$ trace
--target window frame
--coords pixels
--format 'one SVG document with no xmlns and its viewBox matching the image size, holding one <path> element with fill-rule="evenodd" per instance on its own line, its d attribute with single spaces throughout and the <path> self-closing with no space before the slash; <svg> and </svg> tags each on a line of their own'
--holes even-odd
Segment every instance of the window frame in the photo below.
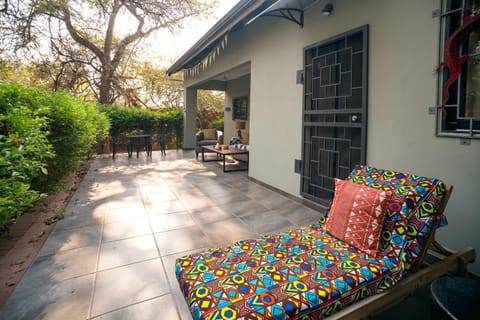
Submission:
<svg viewBox="0 0 480 320">
<path fill-rule="evenodd" d="M 467 64 L 471 62 L 463 62 L 461 68 L 461 72 L 458 78 L 450 88 L 450 102 L 446 105 L 447 115 L 445 119 L 441 105 L 444 98 L 444 87 L 449 75 L 448 69 L 443 67 L 438 74 L 437 106 L 436 119 L 436 136 L 441 137 L 467 138 L 480 139 L 480 117 L 465 117 L 465 105 L 467 85 Z M 439 44 L 439 63 L 445 60 L 444 54 L 445 52 L 445 46 L 451 33 L 455 30 L 450 28 L 451 23 L 463 23 L 458 20 L 458 15 L 462 16 L 463 8 L 470 8 L 471 0 L 456 1 L 454 0 L 442 0 L 442 14 L 440 17 Z M 461 55 L 466 54 L 468 50 L 468 42 L 464 42 L 461 51 Z M 452 8 L 453 2 L 457 3 L 458 7 Z M 454 96 L 455 98 L 455 103 L 451 103 Z M 455 116 L 451 115 L 453 111 Z"/>
</svg>

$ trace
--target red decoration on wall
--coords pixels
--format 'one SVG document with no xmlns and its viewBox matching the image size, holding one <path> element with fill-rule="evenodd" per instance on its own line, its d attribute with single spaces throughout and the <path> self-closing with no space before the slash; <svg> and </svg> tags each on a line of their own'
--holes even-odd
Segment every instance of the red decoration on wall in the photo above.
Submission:
<svg viewBox="0 0 480 320">
<path fill-rule="evenodd" d="M 444 87 L 444 98 L 441 104 L 443 116 L 446 117 L 445 107 L 449 97 L 449 88 L 458 78 L 461 72 L 461 64 L 466 61 L 472 62 L 476 59 L 467 54 L 460 56 L 460 51 L 463 41 L 468 37 L 471 32 L 475 31 L 480 37 L 480 13 L 473 16 L 469 15 L 469 10 L 464 10 L 463 15 L 463 24 L 450 35 L 445 46 L 445 61 L 438 66 L 437 71 L 438 72 L 444 67 L 448 68 L 450 75 Z"/>
</svg>

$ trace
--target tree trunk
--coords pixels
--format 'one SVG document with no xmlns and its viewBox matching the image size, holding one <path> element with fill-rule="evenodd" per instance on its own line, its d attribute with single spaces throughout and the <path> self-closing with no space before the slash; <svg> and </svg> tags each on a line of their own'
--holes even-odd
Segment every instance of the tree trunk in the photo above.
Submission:
<svg viewBox="0 0 480 320">
<path fill-rule="evenodd" d="M 99 92 L 99 103 L 102 104 L 111 104 L 112 102 L 111 90 L 112 82 L 112 78 L 111 65 L 110 61 L 105 61 L 107 62 L 104 62 L 102 67 L 100 83 Z M 109 54 L 105 54 L 106 57 Z"/>
<path fill-rule="evenodd" d="M 99 91 L 99 103 L 102 104 L 109 104 L 111 103 L 110 99 L 110 95 L 111 79 L 109 79 L 109 76 L 104 74 L 106 72 L 103 72 L 101 78 L 100 86 Z"/>
</svg>

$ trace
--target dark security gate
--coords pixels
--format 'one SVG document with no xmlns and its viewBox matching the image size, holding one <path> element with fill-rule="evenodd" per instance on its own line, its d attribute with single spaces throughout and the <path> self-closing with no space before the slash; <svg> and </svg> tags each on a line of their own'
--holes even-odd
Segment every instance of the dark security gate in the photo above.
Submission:
<svg viewBox="0 0 480 320">
<path fill-rule="evenodd" d="M 303 196 L 326 205 L 334 195 L 334 177 L 345 179 L 356 164 L 364 164 L 366 160 L 367 89 L 368 54 L 368 26 L 364 26 L 323 42 L 304 48 L 304 90 L 303 117 L 302 180 L 301 191 Z"/>
</svg>

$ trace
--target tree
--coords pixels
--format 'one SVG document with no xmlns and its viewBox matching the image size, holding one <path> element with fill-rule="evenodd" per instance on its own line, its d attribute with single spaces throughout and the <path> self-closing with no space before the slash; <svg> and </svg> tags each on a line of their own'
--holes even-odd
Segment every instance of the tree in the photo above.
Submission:
<svg viewBox="0 0 480 320">
<path fill-rule="evenodd" d="M 88 84 L 100 104 L 112 104 L 119 96 L 120 92 L 125 91 L 122 87 L 122 65 L 128 64 L 137 44 L 152 33 L 162 28 L 168 28 L 172 31 L 190 18 L 208 14 L 217 0 L 52 0 L 29 0 L 27 1 L 9 1 L 9 10 L 4 19 L 7 23 L 0 24 L 5 35 L 9 34 L 11 40 L 23 47 L 30 43 L 30 48 L 44 44 L 47 38 L 51 51 L 56 57 L 55 62 L 59 64 L 83 66 L 83 71 L 88 73 Z M 123 27 L 124 35 L 119 30 Z M 47 55 L 44 51 L 41 56 Z"/>
<path fill-rule="evenodd" d="M 197 105 L 198 106 L 197 113 L 197 118 L 196 116 L 197 127 L 201 129 L 210 128 L 213 121 L 217 121 L 223 118 L 224 114 L 224 101 L 225 97 L 224 92 L 219 91 L 201 90 L 197 90 Z"/>
</svg>

